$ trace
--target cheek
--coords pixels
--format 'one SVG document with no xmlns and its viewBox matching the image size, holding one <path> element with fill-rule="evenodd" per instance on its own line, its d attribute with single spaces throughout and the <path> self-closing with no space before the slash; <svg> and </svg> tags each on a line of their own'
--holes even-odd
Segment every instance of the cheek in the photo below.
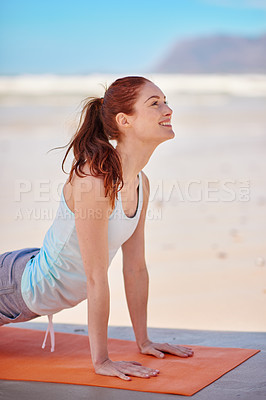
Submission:
<svg viewBox="0 0 266 400">
<path fill-rule="evenodd" d="M 143 118 L 138 120 L 138 130 L 143 132 L 143 134 L 147 136 L 148 133 L 155 130 L 154 129 L 156 124 L 156 118 L 155 118 L 148 113 L 147 114 L 143 116 Z"/>
<path fill-rule="evenodd" d="M 151 118 L 147 112 L 146 112 L 143 111 L 138 113 L 138 116 L 134 122 L 134 125 L 135 129 L 139 131 L 140 130 L 144 128 L 142 127 L 147 127 L 150 123 Z"/>
<path fill-rule="evenodd" d="M 149 109 L 144 113 L 143 114 L 143 119 L 144 119 L 146 124 L 149 125 L 153 125 L 153 126 L 158 122 L 160 113 L 159 114 L 159 110 L 155 108 L 151 109 Z"/>
<path fill-rule="evenodd" d="M 135 132 L 138 136 L 142 137 L 146 137 L 150 135 L 154 135 L 154 130 L 158 123 L 160 114 L 158 109 L 153 108 L 155 109 L 149 109 L 138 112 L 138 115 L 134 122 L 134 126 Z"/>
</svg>

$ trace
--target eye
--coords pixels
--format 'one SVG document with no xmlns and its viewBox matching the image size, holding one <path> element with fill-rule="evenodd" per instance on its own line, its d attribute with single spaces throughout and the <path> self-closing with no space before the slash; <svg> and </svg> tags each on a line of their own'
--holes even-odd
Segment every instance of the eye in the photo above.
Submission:
<svg viewBox="0 0 266 400">
<path fill-rule="evenodd" d="M 151 105 L 152 106 L 160 104 L 157 102 L 159 101 L 154 101 Z M 168 101 L 166 100 L 165 99 L 164 104 L 168 105 Z"/>
</svg>

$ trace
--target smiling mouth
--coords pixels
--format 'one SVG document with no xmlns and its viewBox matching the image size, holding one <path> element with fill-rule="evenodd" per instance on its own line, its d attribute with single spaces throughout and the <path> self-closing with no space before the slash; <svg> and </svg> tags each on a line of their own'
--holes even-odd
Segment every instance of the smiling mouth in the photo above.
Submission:
<svg viewBox="0 0 266 400">
<path fill-rule="evenodd" d="M 171 123 L 169 122 L 162 122 L 158 124 L 165 127 L 172 127 Z"/>
</svg>

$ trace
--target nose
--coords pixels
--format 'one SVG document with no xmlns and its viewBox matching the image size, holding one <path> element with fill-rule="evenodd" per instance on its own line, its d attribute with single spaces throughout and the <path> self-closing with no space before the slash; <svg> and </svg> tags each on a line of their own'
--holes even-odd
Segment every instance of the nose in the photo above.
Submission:
<svg viewBox="0 0 266 400">
<path fill-rule="evenodd" d="M 164 115 L 169 116 L 171 116 L 173 112 L 173 111 L 166 103 L 165 106 Z"/>
</svg>

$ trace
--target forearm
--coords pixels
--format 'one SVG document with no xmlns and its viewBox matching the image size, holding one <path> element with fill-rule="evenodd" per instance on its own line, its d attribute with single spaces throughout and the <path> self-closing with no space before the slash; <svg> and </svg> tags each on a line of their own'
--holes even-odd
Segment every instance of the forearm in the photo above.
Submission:
<svg viewBox="0 0 266 400">
<path fill-rule="evenodd" d="M 148 340 L 147 327 L 147 310 L 148 296 L 149 278 L 148 273 L 146 266 L 142 268 L 137 270 L 128 268 L 123 270 L 125 289 L 128 307 L 136 339 L 138 346 L 142 345 L 146 341 Z"/>
<path fill-rule="evenodd" d="M 107 278 L 96 283 L 95 282 L 87 284 L 88 310 L 88 329 L 92 361 L 94 366 L 103 362 L 108 358 L 107 340 L 108 332 L 108 324 L 110 305 L 110 298 L 109 287 Z"/>
</svg>

